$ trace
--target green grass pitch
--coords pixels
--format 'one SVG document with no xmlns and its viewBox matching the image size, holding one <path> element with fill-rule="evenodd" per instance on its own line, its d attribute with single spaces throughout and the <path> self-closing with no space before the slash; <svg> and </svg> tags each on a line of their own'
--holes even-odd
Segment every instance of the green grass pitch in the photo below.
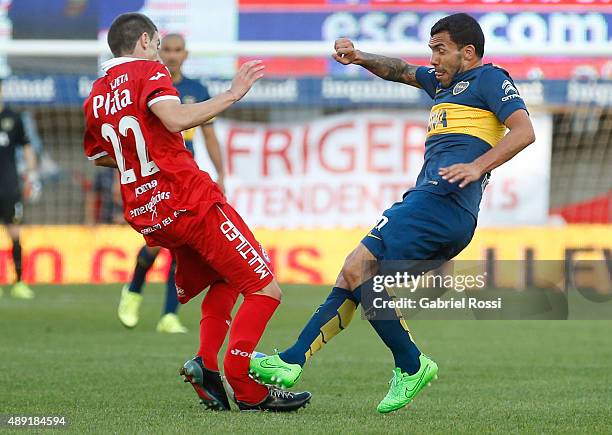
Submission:
<svg viewBox="0 0 612 435">
<path fill-rule="evenodd" d="M 196 351 L 200 298 L 183 307 L 181 316 L 191 332 L 180 336 L 161 335 L 153 331 L 162 305 L 162 285 L 147 286 L 140 325 L 134 330 L 124 330 L 115 315 L 120 286 L 37 286 L 34 301 L 13 300 L 5 294 L 0 300 L 0 415 L 66 415 L 70 421 L 67 433 L 373 433 L 528 432 L 599 433 L 612 432 L 612 321 L 415 321 L 409 323 L 420 348 L 434 358 L 440 366 L 440 378 L 405 409 L 390 415 L 379 415 L 374 408 L 386 392 L 392 368 L 392 357 L 365 321 L 358 318 L 309 362 L 298 387 L 313 392 L 312 405 L 295 414 L 214 413 L 202 409 L 191 387 L 181 381 L 177 369 Z M 329 291 L 325 287 L 285 286 L 284 300 L 257 349 L 267 353 L 290 344 L 308 317 Z"/>
</svg>

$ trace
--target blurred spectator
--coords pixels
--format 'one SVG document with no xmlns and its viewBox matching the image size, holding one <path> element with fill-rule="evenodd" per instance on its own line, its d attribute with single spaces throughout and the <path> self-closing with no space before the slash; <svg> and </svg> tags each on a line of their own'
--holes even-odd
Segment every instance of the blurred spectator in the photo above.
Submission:
<svg viewBox="0 0 612 435">
<path fill-rule="evenodd" d="M 23 215 L 23 199 L 36 199 L 41 193 L 36 155 L 31 145 L 22 120 L 22 115 L 18 112 L 5 105 L 0 92 L 0 225 L 5 226 L 12 243 L 12 254 L 15 271 L 15 282 L 11 289 L 11 296 L 28 300 L 34 297 L 34 293 L 22 279 L 22 261 L 21 226 Z M 22 150 L 26 165 L 25 182 L 23 186 L 18 172 L 17 153 L 18 148 Z"/>
<path fill-rule="evenodd" d="M 85 214 L 86 224 L 120 224 L 124 223 L 122 211 L 122 201 L 120 193 L 120 188 L 118 180 L 117 171 L 111 168 L 97 168 L 93 186 L 86 193 L 85 208 Z"/>
</svg>

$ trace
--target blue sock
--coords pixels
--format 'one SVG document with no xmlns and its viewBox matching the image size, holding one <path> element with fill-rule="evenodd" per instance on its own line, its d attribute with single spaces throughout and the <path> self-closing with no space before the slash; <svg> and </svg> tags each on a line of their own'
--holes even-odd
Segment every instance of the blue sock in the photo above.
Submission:
<svg viewBox="0 0 612 435">
<path fill-rule="evenodd" d="M 173 256 L 169 271 L 166 288 L 166 296 L 164 310 L 162 314 L 175 313 L 177 312 L 179 302 L 178 300 L 175 281 L 176 261 Z"/>
<path fill-rule="evenodd" d="M 420 362 L 419 357 L 421 353 L 415 344 L 412 340 L 406 324 L 402 317 L 397 314 L 395 310 L 389 309 L 385 309 L 384 313 L 377 312 L 370 303 L 364 301 L 362 306 L 370 323 L 378 335 L 391 351 L 394 357 L 396 367 L 399 367 L 402 371 L 411 375 L 416 373 L 420 367 Z M 362 289 L 372 285 L 371 279 L 354 290 L 353 294 L 361 303 L 362 299 Z M 390 302 L 391 298 L 387 290 L 380 293 L 376 293 L 376 297 L 379 297 Z M 373 290 L 368 290 L 368 300 L 372 298 Z M 381 317 L 384 319 L 378 319 L 375 317 Z"/>
<path fill-rule="evenodd" d="M 152 266 L 157 256 L 156 254 L 151 254 L 145 245 L 143 246 L 139 252 L 137 258 L 136 267 L 135 267 L 132 279 L 129 285 L 129 291 L 141 294 L 143 286 L 146 276 L 146 274 Z"/>
<path fill-rule="evenodd" d="M 334 287 L 325 302 L 317 309 L 300 334 L 294 345 L 283 352 L 279 354 L 282 360 L 288 363 L 304 365 L 305 361 L 348 325 L 352 318 L 358 304 L 358 302 L 353 296 L 352 292 L 340 288 Z"/>
</svg>

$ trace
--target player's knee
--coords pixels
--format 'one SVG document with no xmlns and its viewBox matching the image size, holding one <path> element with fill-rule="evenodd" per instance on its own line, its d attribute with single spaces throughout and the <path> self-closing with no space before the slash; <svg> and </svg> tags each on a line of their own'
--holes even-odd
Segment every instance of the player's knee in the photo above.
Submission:
<svg viewBox="0 0 612 435">
<path fill-rule="evenodd" d="M 253 294 L 260 294 L 265 295 L 271 297 L 280 301 L 282 298 L 282 291 L 275 278 L 272 280 L 273 281 L 261 290 Z"/>
<path fill-rule="evenodd" d="M 352 263 L 347 262 L 343 267 L 341 274 L 345 283 L 349 290 L 353 290 L 361 284 L 362 278 L 362 272 L 359 267 L 357 267 Z"/>
<path fill-rule="evenodd" d="M 159 253 L 161 249 L 159 246 L 149 247 L 151 246 L 145 246 L 145 248 L 147 251 L 151 256 L 157 256 Z"/>
<path fill-rule="evenodd" d="M 334 285 L 334 287 L 340 288 L 343 289 L 348 289 L 348 284 L 342 272 L 343 271 L 341 271 L 338 276 Z"/>
<path fill-rule="evenodd" d="M 11 224 L 7 226 L 7 231 L 13 243 L 18 242 L 20 238 L 21 234 L 21 225 Z"/>
<path fill-rule="evenodd" d="M 154 263 L 156 259 L 156 253 L 152 252 L 148 246 L 143 246 L 139 252 L 137 257 L 137 261 L 140 266 L 146 269 L 151 268 Z"/>
<path fill-rule="evenodd" d="M 352 291 L 361 285 L 371 277 L 375 275 L 378 267 L 376 261 L 376 259 L 368 249 L 362 244 L 361 244 L 351 252 L 347 257 L 345 261 L 340 274 L 346 285 L 346 287 L 341 287 Z"/>
</svg>

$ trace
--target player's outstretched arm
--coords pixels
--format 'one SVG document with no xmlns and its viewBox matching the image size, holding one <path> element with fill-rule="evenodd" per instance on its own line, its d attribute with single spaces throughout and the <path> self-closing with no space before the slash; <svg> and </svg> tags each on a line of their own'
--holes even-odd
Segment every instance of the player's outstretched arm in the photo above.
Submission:
<svg viewBox="0 0 612 435">
<path fill-rule="evenodd" d="M 263 71 L 264 67 L 261 61 L 255 60 L 246 63 L 242 65 L 233 80 L 230 89 L 210 99 L 203 102 L 192 104 L 182 104 L 175 100 L 163 100 L 156 103 L 151 106 L 151 110 L 162 122 L 169 131 L 174 132 L 178 132 L 198 126 L 220 114 L 234 103 L 240 100 L 251 88 L 256 81 L 263 77 Z"/>
<path fill-rule="evenodd" d="M 355 49 L 353 42 L 345 38 L 335 40 L 335 52 L 332 56 L 335 60 L 344 65 L 353 64 L 359 65 L 367 69 L 374 74 L 386 80 L 403 83 L 421 88 L 420 84 L 416 81 L 416 73 L 418 66 L 409 64 L 400 59 L 394 58 L 368 53 Z"/>
<path fill-rule="evenodd" d="M 463 188 L 468 184 L 479 179 L 484 174 L 507 162 L 522 150 L 535 141 L 535 134 L 531 120 L 525 110 L 520 109 L 513 112 L 505 121 L 505 125 L 511 130 L 500 141 L 497 145 L 475 160 L 471 163 L 461 164 L 456 164 L 446 168 L 440 168 L 439 173 L 443 178 L 451 183 L 459 182 L 459 187 Z"/>
</svg>

